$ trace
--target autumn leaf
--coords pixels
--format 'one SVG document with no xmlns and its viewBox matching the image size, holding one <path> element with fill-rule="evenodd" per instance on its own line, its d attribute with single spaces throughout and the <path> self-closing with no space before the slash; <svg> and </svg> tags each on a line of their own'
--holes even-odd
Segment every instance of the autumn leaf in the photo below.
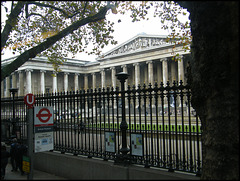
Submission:
<svg viewBox="0 0 240 181">
<path fill-rule="evenodd" d="M 116 7 L 112 7 L 114 8 L 111 8 L 113 14 L 117 14 L 117 12 Z"/>
</svg>

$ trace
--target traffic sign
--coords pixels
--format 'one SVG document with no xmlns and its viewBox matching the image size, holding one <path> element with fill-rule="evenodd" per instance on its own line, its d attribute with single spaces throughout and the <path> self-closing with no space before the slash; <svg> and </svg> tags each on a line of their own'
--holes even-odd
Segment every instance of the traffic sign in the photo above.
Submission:
<svg viewBox="0 0 240 181">
<path fill-rule="evenodd" d="M 31 93 L 27 94 L 24 98 L 24 101 L 25 103 L 28 107 L 28 109 L 31 109 L 33 106 L 35 102 L 35 96 Z"/>
</svg>

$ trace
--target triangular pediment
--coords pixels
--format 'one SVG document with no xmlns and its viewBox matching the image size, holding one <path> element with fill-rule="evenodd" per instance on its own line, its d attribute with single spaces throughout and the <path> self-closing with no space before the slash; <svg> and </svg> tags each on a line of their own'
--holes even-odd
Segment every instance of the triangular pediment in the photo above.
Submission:
<svg viewBox="0 0 240 181">
<path fill-rule="evenodd" d="M 162 46 L 165 44 L 170 44 L 165 41 L 167 37 L 168 36 L 158 35 L 151 35 L 143 34 L 139 34 L 134 37 L 123 43 L 117 46 L 113 49 L 107 52 L 101 56 L 101 58 L 105 58 L 111 56 L 120 55 L 133 52 L 132 53 L 146 49 L 154 48 Z"/>
</svg>

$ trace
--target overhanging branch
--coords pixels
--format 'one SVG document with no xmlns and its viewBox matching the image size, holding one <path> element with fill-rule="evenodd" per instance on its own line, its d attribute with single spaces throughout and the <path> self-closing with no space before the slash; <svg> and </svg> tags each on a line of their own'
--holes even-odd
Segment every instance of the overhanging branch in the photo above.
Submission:
<svg viewBox="0 0 240 181">
<path fill-rule="evenodd" d="M 60 40 L 64 37 L 71 33 L 75 30 L 82 26 L 83 26 L 91 22 L 95 22 L 104 19 L 106 14 L 108 10 L 114 7 L 113 5 L 108 5 L 100 9 L 98 13 L 92 16 L 79 20 L 74 23 L 57 34 L 51 37 L 46 39 L 47 40 L 37 46 L 30 49 L 26 51 L 15 59 L 14 61 L 7 65 L 1 68 L 1 81 L 3 80 L 13 72 L 19 68 L 21 66 L 27 61 L 30 59 L 28 58 L 33 58 L 38 54 L 52 46 L 55 43 Z"/>
<path fill-rule="evenodd" d="M 62 9 L 57 7 L 56 7 L 52 5 L 42 3 L 34 1 L 29 1 L 28 4 L 34 4 L 38 6 L 49 8 L 51 8 L 58 11 L 62 13 L 64 17 L 69 18 L 71 18 L 75 16 L 80 13 L 80 10 L 76 12 L 71 15 L 67 15 L 69 14 Z"/>
<path fill-rule="evenodd" d="M 6 24 L 1 34 L 1 51 L 2 51 L 4 46 L 5 46 L 13 27 L 14 27 L 17 22 L 17 18 L 21 12 L 21 11 L 24 6 L 26 2 L 27 1 L 18 1 L 18 2 L 15 7 L 16 8 L 13 8 L 10 14 L 8 19 L 6 20 Z"/>
</svg>

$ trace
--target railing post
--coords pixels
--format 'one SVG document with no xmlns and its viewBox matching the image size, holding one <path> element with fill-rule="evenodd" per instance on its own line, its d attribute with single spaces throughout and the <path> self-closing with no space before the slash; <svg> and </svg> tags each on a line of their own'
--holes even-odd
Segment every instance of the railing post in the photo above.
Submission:
<svg viewBox="0 0 240 181">
<path fill-rule="evenodd" d="M 117 155 L 115 162 L 116 163 L 120 163 L 125 164 L 123 165 L 129 164 L 129 155 L 127 154 L 130 150 L 131 149 L 127 148 L 127 140 L 126 133 L 128 126 L 127 122 L 126 121 L 125 104 L 125 92 L 124 88 L 125 88 L 124 84 L 129 75 L 130 74 L 128 74 L 124 72 L 119 72 L 121 73 L 116 74 L 117 78 L 121 83 L 121 90 L 122 108 L 122 120 L 120 126 L 120 127 L 122 134 L 122 147 L 119 151 L 123 154 Z"/>
</svg>

